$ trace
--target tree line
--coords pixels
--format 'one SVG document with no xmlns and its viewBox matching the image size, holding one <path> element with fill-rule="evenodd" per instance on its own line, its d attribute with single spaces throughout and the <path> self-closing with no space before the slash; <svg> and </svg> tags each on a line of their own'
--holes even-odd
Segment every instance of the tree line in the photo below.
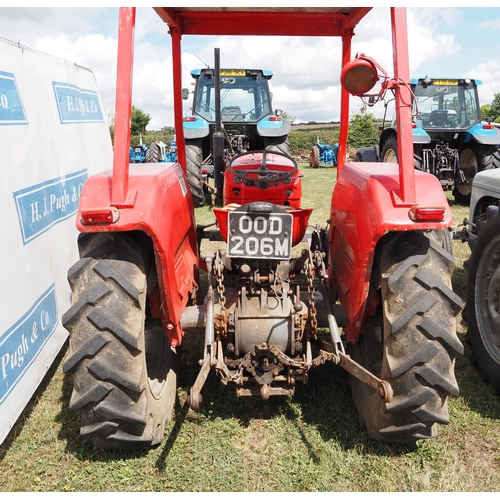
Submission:
<svg viewBox="0 0 500 500">
<path fill-rule="evenodd" d="M 348 146 L 353 148 L 374 146 L 378 143 L 380 132 L 376 124 L 376 118 L 363 107 L 359 112 L 352 115 L 349 129 Z M 146 128 L 150 122 L 151 116 L 135 106 L 132 107 L 130 145 L 134 147 L 141 143 L 147 146 L 156 141 L 161 140 L 166 144 L 173 139 L 175 132 L 173 127 L 167 126 L 158 131 L 148 131 Z M 315 131 L 296 130 L 289 133 L 290 149 L 293 153 L 310 150 L 318 141 L 324 144 L 328 144 L 333 145 L 338 142 L 339 127 L 332 127 Z M 114 139 L 114 126 L 110 125 L 110 132 L 112 140 Z"/>
</svg>

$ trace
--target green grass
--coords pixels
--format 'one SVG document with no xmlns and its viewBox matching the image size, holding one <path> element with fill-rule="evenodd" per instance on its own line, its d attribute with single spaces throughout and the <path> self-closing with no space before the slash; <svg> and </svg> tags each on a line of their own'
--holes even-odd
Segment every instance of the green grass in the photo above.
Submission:
<svg viewBox="0 0 500 500">
<path fill-rule="evenodd" d="M 267 402 L 250 398 L 236 398 L 234 386 L 222 387 L 214 373 L 210 374 L 203 390 L 203 405 L 200 414 L 187 409 L 185 404 L 186 396 L 197 375 L 201 346 L 201 338 L 191 337 L 186 340 L 174 419 L 167 431 L 164 442 L 156 448 L 139 452 L 105 451 L 93 447 L 89 439 L 79 436 L 79 415 L 68 411 L 72 380 L 63 375 L 61 367 L 67 347 L 61 352 L 29 404 L 0 448 L 0 491 L 211 491 L 216 492 L 239 491 L 378 491 L 411 492 L 434 491 L 500 491 L 500 403 L 472 365 L 469 347 L 457 363 L 456 372 L 461 391 L 460 397 L 449 401 L 450 425 L 439 427 L 439 438 L 409 446 L 388 445 L 370 441 L 359 428 L 346 373 L 339 366 L 325 365 L 311 372 L 309 385 L 298 385 L 295 398 L 272 398 Z M 304 205 L 315 206 L 311 222 L 324 225 L 328 215 L 336 168 L 309 169 L 304 167 Z M 463 299 L 463 260 L 468 257 L 468 245 L 453 241 L 457 264 L 454 277 L 454 288 Z M 468 208 L 451 203 L 457 225 L 468 215 Z M 197 209 L 197 218 L 210 220 L 210 209 Z M 464 341 L 464 326 L 459 324 L 459 336 Z"/>
</svg>

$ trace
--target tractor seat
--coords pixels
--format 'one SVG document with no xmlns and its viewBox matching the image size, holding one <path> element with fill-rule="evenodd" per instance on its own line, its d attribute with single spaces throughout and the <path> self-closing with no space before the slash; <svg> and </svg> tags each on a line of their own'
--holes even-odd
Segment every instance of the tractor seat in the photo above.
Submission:
<svg viewBox="0 0 500 500">
<path fill-rule="evenodd" d="M 447 125 L 447 123 L 448 111 L 444 110 L 434 110 L 430 112 L 429 122 L 430 126 L 437 127 L 443 127 Z"/>
<path fill-rule="evenodd" d="M 221 117 L 222 121 L 243 121 L 243 116 L 241 110 L 239 106 L 226 106 L 221 109 Z"/>
</svg>

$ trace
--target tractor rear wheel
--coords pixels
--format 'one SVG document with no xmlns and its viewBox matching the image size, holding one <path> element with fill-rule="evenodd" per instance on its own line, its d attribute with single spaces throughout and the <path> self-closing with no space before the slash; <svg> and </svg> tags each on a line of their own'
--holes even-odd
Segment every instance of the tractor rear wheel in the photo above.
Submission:
<svg viewBox="0 0 500 500">
<path fill-rule="evenodd" d="M 186 159 L 187 179 L 192 195 L 194 205 L 196 208 L 204 206 L 206 202 L 202 172 L 202 144 L 201 140 L 186 140 L 185 143 Z"/>
<path fill-rule="evenodd" d="M 398 151 L 397 138 L 394 134 L 388 137 L 383 146 L 380 158 L 382 162 L 391 163 L 398 163 Z M 415 169 L 422 170 L 422 146 L 414 146 L 414 165 Z"/>
<path fill-rule="evenodd" d="M 158 163 L 160 160 L 160 149 L 159 145 L 155 142 L 153 142 L 146 151 L 145 156 L 145 162 L 148 163 Z"/>
<path fill-rule="evenodd" d="M 387 139 L 384 144 L 381 155 L 381 162 L 396 163 L 398 162 L 397 139 L 395 135 L 390 135 Z"/>
<path fill-rule="evenodd" d="M 491 206 L 487 209 L 486 218 L 477 223 L 478 232 L 477 237 L 469 242 L 471 249 L 471 257 L 465 264 L 467 271 L 467 292 L 466 299 L 467 309 L 468 339 L 471 345 L 475 363 L 482 374 L 491 385 L 495 394 L 500 397 L 500 309 L 499 305 L 500 293 L 500 210 L 498 206 Z"/>
<path fill-rule="evenodd" d="M 286 155 L 290 156 L 290 146 L 289 137 L 287 135 L 274 138 L 264 138 L 264 149 L 268 151 L 274 151 L 282 153 Z"/>
<path fill-rule="evenodd" d="M 348 351 L 353 359 L 379 377 L 390 382 L 394 392 L 392 401 L 386 404 L 377 393 L 354 377 L 350 378 L 353 397 L 362 427 L 366 429 L 371 439 L 394 443 L 412 443 L 420 439 L 435 437 L 437 433 L 437 423 L 445 424 L 449 422 L 447 403 L 448 396 L 458 396 L 459 391 L 454 372 L 455 358 L 463 353 L 463 347 L 456 334 L 456 316 L 461 309 L 461 300 L 451 289 L 451 276 L 454 264 L 453 257 L 446 249 L 448 242 L 446 234 L 439 231 L 425 232 L 412 231 L 386 235 L 379 243 L 372 276 L 372 286 L 379 291 L 382 326 L 367 326 L 355 345 L 348 344 Z"/>
<path fill-rule="evenodd" d="M 312 147 L 311 155 L 309 161 L 311 167 L 314 168 L 319 168 L 320 164 L 320 152 L 319 147 L 316 145 Z"/>
<path fill-rule="evenodd" d="M 464 204 L 469 204 L 471 199 L 472 185 L 472 181 L 475 175 L 481 171 L 500 167 L 500 152 L 498 146 L 481 145 L 473 142 L 470 146 L 464 149 L 460 153 L 460 164 L 464 172 L 467 183 L 460 184 L 456 184 L 453 193 L 456 202 Z"/>
<path fill-rule="evenodd" d="M 176 396 L 177 376 L 177 354 L 170 346 L 159 321 L 146 318 L 146 297 L 150 270 L 152 251 L 147 251 L 131 233 L 99 233 L 82 235 L 79 240 L 81 259 L 67 272 L 72 291 L 72 307 L 63 315 L 63 323 L 69 334 L 70 349 L 63 366 L 64 372 L 73 374 L 74 385 L 69 409 L 82 411 L 81 434 L 92 436 L 95 445 L 102 448 L 133 449 L 152 446 L 162 442 L 166 426 L 171 419 Z"/>
</svg>

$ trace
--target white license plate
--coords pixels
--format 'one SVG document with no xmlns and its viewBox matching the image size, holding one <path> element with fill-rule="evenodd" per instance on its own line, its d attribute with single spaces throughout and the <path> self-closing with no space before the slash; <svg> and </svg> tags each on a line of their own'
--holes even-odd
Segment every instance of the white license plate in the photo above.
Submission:
<svg viewBox="0 0 500 500">
<path fill-rule="evenodd" d="M 287 213 L 257 213 L 232 211 L 228 215 L 228 256 L 234 258 L 261 259 L 289 259 L 291 255 L 292 231 L 292 215 Z"/>
</svg>

